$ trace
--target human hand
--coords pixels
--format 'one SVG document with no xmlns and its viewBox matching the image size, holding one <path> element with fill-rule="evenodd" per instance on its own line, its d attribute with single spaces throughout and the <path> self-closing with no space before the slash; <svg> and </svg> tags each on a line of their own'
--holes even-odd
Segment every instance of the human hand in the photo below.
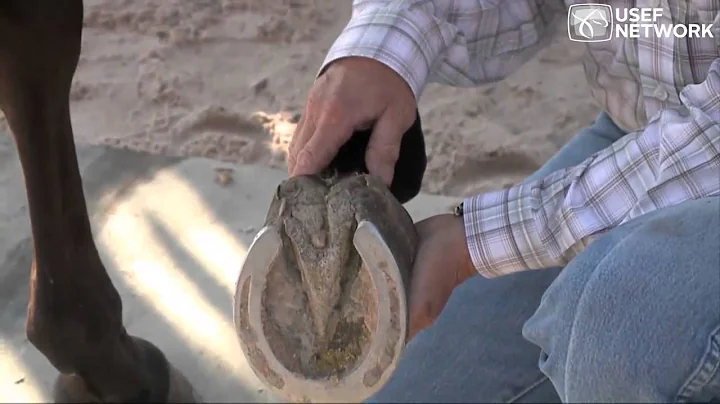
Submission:
<svg viewBox="0 0 720 404">
<path fill-rule="evenodd" d="M 316 81 L 310 90 L 304 112 L 291 141 L 288 157 L 288 174 L 292 176 L 317 174 L 328 166 L 340 149 L 350 138 L 354 132 L 373 127 L 365 156 L 365 161 L 369 174 L 380 177 L 387 185 L 391 184 L 403 134 L 414 123 L 416 116 L 416 103 L 413 93 L 403 78 L 387 66 L 373 59 L 361 57 L 349 57 L 334 61 Z"/>
<path fill-rule="evenodd" d="M 445 306 L 454 288 L 477 273 L 472 262 L 466 242 L 463 218 L 448 214 L 443 214 L 430 217 L 417 223 L 416 226 L 420 239 L 414 263 L 409 294 L 409 313 L 408 342 L 416 334 L 432 324 Z"/>
</svg>

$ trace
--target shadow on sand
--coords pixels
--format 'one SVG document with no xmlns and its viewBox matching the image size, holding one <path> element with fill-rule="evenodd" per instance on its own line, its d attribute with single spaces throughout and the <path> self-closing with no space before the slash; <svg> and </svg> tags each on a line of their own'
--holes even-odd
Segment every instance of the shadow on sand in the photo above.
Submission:
<svg viewBox="0 0 720 404">
<path fill-rule="evenodd" d="M 185 184 L 184 195 L 193 199 L 193 210 L 205 209 L 199 228 L 222 228 L 224 223 L 261 222 L 263 217 L 243 215 L 243 205 L 253 198 L 269 201 L 270 195 L 246 195 L 236 198 L 243 190 L 226 190 L 222 201 L 208 199 L 220 191 L 212 189 L 212 170 L 206 173 L 211 182 L 201 190 L 194 189 L 193 179 L 183 177 L 183 171 L 174 169 L 183 159 L 96 147 L 79 150 L 79 159 L 96 242 L 111 278 L 123 299 L 123 317 L 130 333 L 148 339 L 162 349 L 174 365 L 185 374 L 206 402 L 259 402 L 276 401 L 262 387 L 249 369 L 235 339 L 232 323 L 232 298 L 233 280 L 229 275 L 239 270 L 240 261 L 229 263 L 235 268 L 227 268 L 224 275 L 217 275 L 218 268 L 208 268 L 208 262 L 218 262 L 206 248 L 206 257 L 197 257 L 198 251 L 188 251 L 187 242 L 178 240 L 178 227 L 172 228 L 172 218 L 162 214 L 162 209 L 133 208 L 125 208 L 129 217 L 135 217 L 135 227 L 145 224 L 143 240 L 136 240 L 131 226 L 128 233 L 120 234 L 117 229 L 131 220 L 125 217 L 118 218 L 118 206 L 133 198 L 138 199 L 137 190 L 161 173 L 171 171 L 177 180 Z M 32 246 L 26 208 L 13 209 L 13 203 L 0 204 L 0 227 L 0 251 L 6 255 L 0 265 L 0 356 L 16 360 L 24 374 L 1 374 L 0 385 L 26 387 L 6 396 L 0 395 L 1 401 L 18 401 L 49 400 L 52 383 L 57 373 L 43 356 L 26 340 L 24 330 L 28 297 L 29 270 L 32 258 Z M 7 175 L 0 177 L 1 193 L 24 203 L 25 194 L 17 155 L 4 147 L 0 152 Z M 224 255 L 240 259 L 253 235 L 251 231 L 224 228 L 221 232 L 228 243 L 237 245 L 235 255 Z M 182 211 L 187 201 L 177 195 L 149 195 L 145 192 L 140 199 Z M 138 265 L 129 254 L 140 254 L 139 261 L 146 264 L 150 255 L 159 255 L 153 267 Z M 144 243 L 139 248 L 119 248 L 130 241 Z M 185 227 L 184 236 L 192 238 L 193 228 Z M 20 391 L 33 393 L 24 396 Z M 8 157 L 16 161 L 8 164 Z"/>
</svg>

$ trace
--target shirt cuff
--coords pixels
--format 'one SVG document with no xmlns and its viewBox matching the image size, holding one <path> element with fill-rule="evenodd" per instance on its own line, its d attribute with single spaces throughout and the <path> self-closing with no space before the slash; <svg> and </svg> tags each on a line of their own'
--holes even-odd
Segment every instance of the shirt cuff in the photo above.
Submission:
<svg viewBox="0 0 720 404">
<path fill-rule="evenodd" d="M 542 209 L 536 182 L 518 185 L 505 189 L 469 197 L 464 200 L 464 223 L 467 243 L 474 266 L 483 277 L 491 278 L 525 270 L 562 266 L 561 257 L 555 258 L 549 254 L 538 231 L 536 220 L 537 213 Z"/>
<path fill-rule="evenodd" d="M 444 43 L 446 39 L 441 35 L 432 36 L 436 23 L 432 16 L 419 9 L 412 10 L 398 9 L 391 6 L 379 8 L 371 8 L 353 16 L 330 48 L 317 74 L 321 75 L 329 64 L 341 58 L 354 56 L 371 58 L 389 67 L 402 77 L 410 87 L 417 101 L 427 83 L 431 68 L 446 45 Z"/>
</svg>

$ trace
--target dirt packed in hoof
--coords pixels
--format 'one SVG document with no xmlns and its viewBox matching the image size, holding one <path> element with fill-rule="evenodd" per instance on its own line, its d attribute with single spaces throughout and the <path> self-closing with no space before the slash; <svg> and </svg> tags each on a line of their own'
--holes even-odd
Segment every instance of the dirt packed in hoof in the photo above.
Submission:
<svg viewBox="0 0 720 404">
<path fill-rule="evenodd" d="M 317 337 L 298 269 L 283 259 L 276 259 L 267 277 L 266 287 L 262 299 L 263 312 L 262 317 L 263 331 L 272 351 L 282 365 L 299 376 L 311 379 L 338 379 L 349 373 L 360 363 L 369 350 L 376 329 L 377 305 L 377 295 L 367 270 L 361 266 L 356 276 L 348 282 L 347 297 L 339 308 L 339 318 L 334 334 L 325 348 L 318 350 L 316 346 Z"/>
<path fill-rule="evenodd" d="M 350 322 L 343 318 L 339 323 L 335 333 L 327 349 L 316 355 L 311 366 L 317 375 L 333 375 L 346 373 L 357 361 L 363 353 L 363 348 L 369 341 L 370 333 L 361 322 Z"/>
</svg>

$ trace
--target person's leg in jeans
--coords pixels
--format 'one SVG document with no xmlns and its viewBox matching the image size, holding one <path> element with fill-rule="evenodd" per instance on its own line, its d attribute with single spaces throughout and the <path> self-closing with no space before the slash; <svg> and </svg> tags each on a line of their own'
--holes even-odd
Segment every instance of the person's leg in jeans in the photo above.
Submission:
<svg viewBox="0 0 720 404">
<path fill-rule="evenodd" d="M 538 367 L 539 348 L 523 338 L 521 331 L 524 324 L 535 312 L 545 291 L 559 274 L 559 268 L 523 273 L 492 279 L 475 276 L 456 289 L 440 316 L 432 326 L 417 335 L 408 345 L 391 379 L 369 402 L 559 402 L 559 398 L 552 385 Z M 625 134 L 605 114 L 601 114 L 593 125 L 581 131 L 540 169 L 525 181 L 533 180 L 560 169 L 578 164 L 594 153 L 607 147 Z"/>
<path fill-rule="evenodd" d="M 569 263 L 544 295 L 538 310 L 526 324 L 523 331 L 527 338 L 542 348 L 539 367 L 549 376 L 564 402 L 707 402 L 720 399 L 720 197 L 712 197 L 684 203 L 644 215 L 614 229 L 588 246 L 586 250 Z"/>
</svg>

